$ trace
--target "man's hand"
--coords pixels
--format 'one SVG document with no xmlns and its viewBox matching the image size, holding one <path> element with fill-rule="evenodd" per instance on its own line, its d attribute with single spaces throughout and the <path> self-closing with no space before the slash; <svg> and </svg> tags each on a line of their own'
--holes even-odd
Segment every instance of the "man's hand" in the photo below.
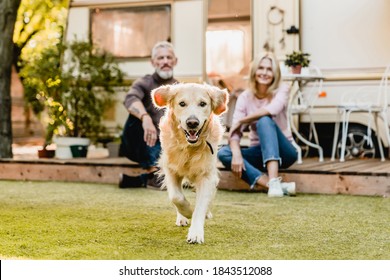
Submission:
<svg viewBox="0 0 390 280">
<path fill-rule="evenodd" d="M 144 140 L 149 147 L 153 147 L 156 143 L 157 137 L 157 130 L 153 123 L 152 119 L 151 118 L 148 114 L 145 114 L 142 118 L 142 126 L 144 130 Z"/>
</svg>

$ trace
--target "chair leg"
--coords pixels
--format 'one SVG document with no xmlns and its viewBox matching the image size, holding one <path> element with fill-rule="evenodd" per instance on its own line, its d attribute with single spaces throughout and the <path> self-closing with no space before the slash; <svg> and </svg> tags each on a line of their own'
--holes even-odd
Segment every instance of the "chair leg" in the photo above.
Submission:
<svg viewBox="0 0 390 280">
<path fill-rule="evenodd" d="M 315 125 L 313 121 L 311 112 L 309 112 L 310 123 L 309 132 L 309 141 L 311 138 L 311 136 L 312 134 L 316 145 L 316 147 L 314 148 L 318 149 L 319 157 L 319 161 L 322 162 L 323 162 L 323 154 L 322 147 L 321 147 L 319 142 L 318 133 L 317 133 Z"/>
<path fill-rule="evenodd" d="M 332 150 L 331 161 L 335 161 L 335 156 L 337 148 L 338 139 L 339 133 L 340 124 L 339 113 L 338 114 L 337 119 L 335 123 L 334 135 L 333 142 Z"/>
<path fill-rule="evenodd" d="M 380 136 L 378 134 L 377 138 L 379 150 L 380 151 L 381 161 L 385 161 L 385 159 L 383 147 L 382 145 Z"/>
<path fill-rule="evenodd" d="M 349 119 L 351 112 L 352 111 L 348 111 L 347 113 L 346 109 L 343 113 L 342 124 L 342 142 L 341 147 L 340 162 L 344 162 L 345 160 L 345 156 L 346 144 L 348 132 Z"/>
<path fill-rule="evenodd" d="M 323 152 L 323 150 L 321 146 L 320 145 L 317 131 L 316 130 L 314 122 L 311 119 L 311 130 L 313 131 L 313 135 L 315 142 L 316 143 L 318 147 L 317 147 L 319 155 L 319 161 L 322 162 L 324 161 Z"/>
<path fill-rule="evenodd" d="M 390 157 L 390 130 L 388 121 L 387 116 L 387 111 L 385 110 L 386 111 L 382 111 L 381 114 L 384 124 L 384 130 L 386 135 L 387 143 L 389 150 L 388 155 L 386 156 Z"/>
<path fill-rule="evenodd" d="M 291 124 L 290 127 L 291 130 L 293 134 L 295 134 L 298 138 L 298 139 L 307 145 L 316 149 L 319 151 L 319 161 L 322 162 L 323 162 L 323 150 L 321 146 L 317 143 L 313 143 L 306 139 L 300 134 L 295 126 L 291 116 L 290 115 L 289 123 Z M 301 150 L 300 146 L 299 149 Z M 296 146 L 298 146 L 297 143 Z"/>
<path fill-rule="evenodd" d="M 318 148 L 319 158 L 319 162 L 323 162 L 324 160 L 323 151 L 322 147 L 319 146 Z"/>
<path fill-rule="evenodd" d="M 298 155 L 297 163 L 300 164 L 302 164 L 302 150 L 300 146 L 296 143 L 294 139 L 292 141 L 292 145 L 296 148 Z"/>
<path fill-rule="evenodd" d="M 378 114 L 375 114 L 375 122 L 377 138 L 377 141 L 380 153 L 381 159 L 381 161 L 385 161 L 385 159 L 382 143 L 379 131 L 378 120 L 378 116 L 379 118 Z"/>
</svg>

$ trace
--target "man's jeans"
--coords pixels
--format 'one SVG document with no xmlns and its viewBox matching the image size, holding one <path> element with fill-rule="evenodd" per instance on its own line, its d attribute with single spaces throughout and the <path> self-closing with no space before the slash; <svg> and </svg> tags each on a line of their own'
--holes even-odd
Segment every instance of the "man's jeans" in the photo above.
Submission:
<svg viewBox="0 0 390 280">
<path fill-rule="evenodd" d="M 139 163 L 142 167 L 142 168 L 146 169 L 156 165 L 161 151 L 161 147 L 159 138 L 156 143 L 155 146 L 151 147 L 147 146 L 143 138 L 144 136 L 144 131 L 142 126 L 142 122 L 137 118 L 131 115 L 129 115 L 124 127 L 123 133 L 121 139 L 121 145 L 120 152 L 121 156 L 125 156 L 132 161 Z"/>
<path fill-rule="evenodd" d="M 266 163 L 271 160 L 278 160 L 280 168 L 287 168 L 293 164 L 297 159 L 297 152 L 295 148 L 276 124 L 270 116 L 264 116 L 259 119 L 256 124 L 257 131 L 260 141 L 259 145 L 241 149 L 242 154 L 244 161 L 245 170 L 242 171 L 242 179 L 248 183 L 252 188 L 256 183 L 257 180 L 262 176 L 263 172 L 266 172 Z M 230 147 L 228 145 L 221 148 L 218 153 L 218 158 L 226 168 L 231 169 L 232 155 Z"/>
<path fill-rule="evenodd" d="M 147 146 L 143 138 L 144 134 L 144 131 L 142 127 L 142 122 L 137 118 L 131 115 L 130 114 L 125 124 L 124 130 L 121 139 L 120 155 L 126 157 L 134 162 L 138 162 L 143 169 L 147 169 L 151 167 L 156 166 L 160 155 L 161 149 L 161 145 L 159 140 L 157 140 L 155 146 L 151 147 Z M 142 181 L 146 184 L 149 174 L 145 173 L 140 175 Z"/>
<path fill-rule="evenodd" d="M 149 160 L 142 162 L 140 162 L 140 164 L 143 168 L 147 168 L 153 166 L 157 166 L 157 162 L 160 156 L 161 150 L 161 145 L 159 140 L 157 140 L 155 145 L 152 147 L 146 146 L 146 149 L 149 156 Z"/>
</svg>

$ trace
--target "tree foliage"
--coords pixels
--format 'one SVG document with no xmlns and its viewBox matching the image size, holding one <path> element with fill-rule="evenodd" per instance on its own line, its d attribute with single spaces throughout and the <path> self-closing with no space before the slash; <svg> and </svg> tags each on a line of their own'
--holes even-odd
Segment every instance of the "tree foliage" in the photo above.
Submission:
<svg viewBox="0 0 390 280">
<path fill-rule="evenodd" d="M 57 45 L 62 39 L 63 33 L 67 18 L 69 2 L 71 0 L 43 0 L 39 1 L 33 0 L 22 0 L 18 12 L 13 36 L 14 46 L 14 63 L 18 71 L 22 67 L 27 64 L 44 50 L 49 47 Z"/>
</svg>

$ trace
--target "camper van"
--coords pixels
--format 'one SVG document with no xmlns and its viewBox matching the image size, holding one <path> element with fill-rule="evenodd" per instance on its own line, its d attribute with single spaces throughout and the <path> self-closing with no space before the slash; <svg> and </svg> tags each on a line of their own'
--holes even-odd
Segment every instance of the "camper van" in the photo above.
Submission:
<svg viewBox="0 0 390 280">
<path fill-rule="evenodd" d="M 282 1 L 272 0 L 113 0 L 73 0 L 70 4 L 68 23 L 66 29 L 66 40 L 82 39 L 89 40 L 113 54 L 117 59 L 130 85 L 133 80 L 153 71 L 149 61 L 151 49 L 154 43 L 161 40 L 169 40 L 174 44 L 179 61 L 174 74 L 182 82 L 205 82 L 227 88 L 232 96 L 230 109 L 234 108 L 234 100 L 247 85 L 249 64 L 255 55 L 262 50 L 274 51 L 281 63 L 282 76 L 291 76 L 290 69 L 284 65 L 286 54 L 298 49 L 310 54 L 310 65 L 321 70 L 321 88 L 314 88 L 315 83 L 298 81 L 291 89 L 311 96 L 310 110 L 293 118 L 297 128 L 304 137 L 312 138 L 311 122 L 315 124 L 316 131 L 325 156 L 331 156 L 336 124 L 340 121 L 339 107 L 347 93 L 352 93 L 352 100 L 359 100 L 361 88 L 377 90 L 386 67 L 390 62 L 390 0 L 347 0 L 343 1 L 297 0 Z M 357 157 L 374 157 L 379 155 L 377 135 L 385 148 L 389 147 L 386 122 L 382 117 L 376 126 L 368 113 L 351 113 L 347 134 L 346 155 Z M 121 103 L 129 87 L 117 88 L 117 104 L 105 121 L 107 126 L 113 128 L 123 125 L 127 117 L 127 112 Z M 297 140 L 307 155 L 316 155 L 316 150 Z M 338 134 L 336 146 L 339 154 L 342 133 Z M 225 123 L 228 128 L 231 115 L 227 113 Z M 372 144 L 367 138 L 373 139 Z"/>
</svg>

